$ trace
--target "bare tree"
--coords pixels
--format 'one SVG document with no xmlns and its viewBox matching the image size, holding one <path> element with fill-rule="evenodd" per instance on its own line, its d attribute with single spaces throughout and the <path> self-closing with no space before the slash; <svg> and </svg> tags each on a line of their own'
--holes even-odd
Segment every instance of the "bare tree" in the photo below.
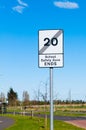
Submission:
<svg viewBox="0 0 86 130">
<path fill-rule="evenodd" d="M 46 115 L 47 109 L 47 103 L 48 95 L 47 90 L 48 82 L 47 84 L 48 79 L 46 82 L 42 82 L 44 89 L 45 87 L 45 92 L 44 93 L 40 92 L 40 95 L 43 100 L 45 105 L 44 106 L 45 117 L 45 121 L 44 124 L 45 130 L 47 130 L 47 113 Z"/>
<path fill-rule="evenodd" d="M 0 94 L 0 102 L 5 102 L 5 95 L 2 91 Z"/>
<path fill-rule="evenodd" d="M 29 95 L 27 91 L 23 91 L 23 105 L 25 106 L 29 105 Z"/>
</svg>

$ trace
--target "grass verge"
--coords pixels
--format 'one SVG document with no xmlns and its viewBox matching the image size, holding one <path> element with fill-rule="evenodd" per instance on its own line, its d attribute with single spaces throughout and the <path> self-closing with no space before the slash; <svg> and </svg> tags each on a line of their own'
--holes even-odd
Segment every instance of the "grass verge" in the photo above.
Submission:
<svg viewBox="0 0 86 130">
<path fill-rule="evenodd" d="M 7 115 L 7 117 L 13 118 L 15 120 L 15 124 L 14 125 L 10 127 L 5 129 L 6 130 L 49 130 L 49 120 L 48 120 L 46 128 L 45 125 L 45 120 L 42 118 L 38 118 L 34 117 L 32 118 L 27 116 L 13 115 Z M 84 129 L 77 127 L 74 126 L 70 124 L 64 123 L 66 122 L 54 120 L 54 130 L 84 130 Z"/>
</svg>

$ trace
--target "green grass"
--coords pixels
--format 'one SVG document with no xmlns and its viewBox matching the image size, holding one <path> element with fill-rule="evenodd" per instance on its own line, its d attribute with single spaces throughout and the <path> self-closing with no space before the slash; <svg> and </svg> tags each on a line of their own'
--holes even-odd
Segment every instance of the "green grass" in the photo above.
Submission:
<svg viewBox="0 0 86 130">
<path fill-rule="evenodd" d="M 7 116 L 13 118 L 15 120 L 15 124 L 14 125 L 10 127 L 5 129 L 6 130 L 30 130 L 28 129 L 33 130 L 34 130 L 35 127 L 35 130 L 38 130 L 39 124 L 38 126 L 39 122 L 38 124 L 38 119 L 35 118 L 31 119 L 31 117 L 24 116 L 16 115 L 15 116 L 11 115 L 9 116 Z"/>
<path fill-rule="evenodd" d="M 32 118 L 27 116 L 13 115 L 8 115 L 8 117 L 13 118 L 15 120 L 15 124 L 14 125 L 10 127 L 5 129 L 6 130 L 49 130 L 49 121 L 48 119 L 47 125 L 47 129 L 45 129 L 44 125 L 45 127 L 45 120 L 42 118 L 38 118 L 34 117 Z M 54 130 L 85 130 L 80 128 L 79 128 L 72 125 L 66 123 L 62 121 L 59 121 L 55 120 L 54 123 Z"/>
<path fill-rule="evenodd" d="M 53 114 L 59 116 L 65 116 L 78 117 L 85 117 L 86 115 L 86 113 L 80 112 L 76 112 L 64 111 L 57 111 Z"/>
<path fill-rule="evenodd" d="M 54 115 L 61 116 L 65 116 L 78 117 L 86 117 L 86 113 L 81 112 L 77 112 L 65 111 L 61 111 L 57 110 L 59 111 L 54 112 Z M 45 114 L 45 112 L 40 112 L 40 115 L 41 114 Z M 51 114 L 49 113 L 51 112 L 46 112 L 47 115 Z M 36 112 L 36 114 L 39 113 L 39 112 Z M 34 113 L 35 115 L 35 112 Z"/>
</svg>

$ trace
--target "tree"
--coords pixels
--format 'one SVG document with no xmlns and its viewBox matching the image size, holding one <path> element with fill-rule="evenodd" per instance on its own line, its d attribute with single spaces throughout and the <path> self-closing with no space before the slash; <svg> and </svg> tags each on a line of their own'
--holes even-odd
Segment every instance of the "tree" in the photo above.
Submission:
<svg viewBox="0 0 86 130">
<path fill-rule="evenodd" d="M 0 94 L 0 102 L 5 102 L 5 95 L 2 91 Z"/>
<path fill-rule="evenodd" d="M 14 106 L 16 104 L 18 97 L 17 92 L 14 92 L 13 88 L 10 88 L 9 92 L 7 93 L 8 103 L 9 105 Z"/>
<path fill-rule="evenodd" d="M 23 91 L 23 105 L 25 106 L 29 105 L 29 95 L 27 91 Z"/>
</svg>

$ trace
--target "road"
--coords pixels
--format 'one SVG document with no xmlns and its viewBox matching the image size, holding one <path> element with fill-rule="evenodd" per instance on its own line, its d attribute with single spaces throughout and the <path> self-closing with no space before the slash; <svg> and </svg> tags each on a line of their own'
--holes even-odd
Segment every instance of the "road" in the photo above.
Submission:
<svg viewBox="0 0 86 130">
<path fill-rule="evenodd" d="M 86 120 L 86 117 L 77 117 L 65 116 L 54 116 L 54 119 L 57 120 L 67 121 L 78 120 Z"/>
<path fill-rule="evenodd" d="M 3 129 L 8 127 L 12 125 L 13 123 L 14 125 L 14 120 L 10 118 L 6 117 L 0 116 L 0 130 L 4 130 Z"/>
</svg>

